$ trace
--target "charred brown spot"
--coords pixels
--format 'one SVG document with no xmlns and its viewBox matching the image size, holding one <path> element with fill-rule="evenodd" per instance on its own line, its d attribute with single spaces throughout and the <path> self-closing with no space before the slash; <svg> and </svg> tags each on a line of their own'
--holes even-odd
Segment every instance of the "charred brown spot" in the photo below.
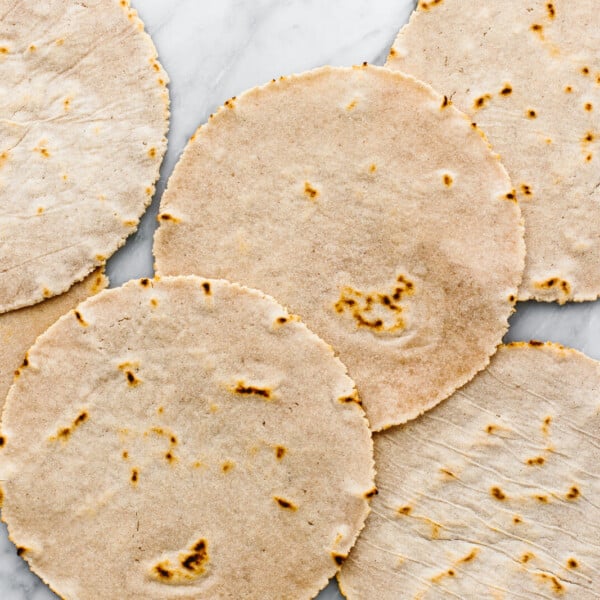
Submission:
<svg viewBox="0 0 600 600">
<path fill-rule="evenodd" d="M 505 197 L 507 200 L 514 201 L 516 200 L 516 194 L 514 190 L 513 191 L 506 194 Z"/>
<path fill-rule="evenodd" d="M 531 25 L 530 30 L 538 35 L 538 36 L 543 37 L 543 25 L 539 24 L 536 23 Z"/>
<path fill-rule="evenodd" d="M 28 366 L 29 365 L 29 361 L 27 356 L 26 356 L 23 361 L 22 364 L 22 368 L 24 368 Z"/>
<path fill-rule="evenodd" d="M 536 110 L 532 109 L 528 109 L 526 112 L 527 117 L 531 119 L 533 119 L 537 118 L 537 114 Z"/>
<path fill-rule="evenodd" d="M 140 280 L 140 283 L 142 287 L 147 287 L 150 285 L 150 281 L 148 278 L 144 278 Z"/>
<path fill-rule="evenodd" d="M 556 15 L 556 11 L 555 7 L 553 3 L 547 3 L 546 6 L 549 18 L 554 19 Z"/>
<path fill-rule="evenodd" d="M 395 57 L 397 55 L 397 51 L 392 47 L 389 54 L 390 57 Z"/>
<path fill-rule="evenodd" d="M 406 516 L 410 515 L 412 512 L 412 507 L 407 505 L 406 505 L 404 506 L 403 506 L 398 509 L 398 513 Z"/>
<path fill-rule="evenodd" d="M 139 476 L 139 471 L 136 467 L 131 470 L 131 474 L 130 478 L 131 482 L 135 484 L 138 482 Z"/>
<path fill-rule="evenodd" d="M 453 182 L 453 178 L 448 174 L 445 174 L 443 177 L 443 181 L 446 186 L 448 187 L 452 186 Z"/>
<path fill-rule="evenodd" d="M 230 461 L 227 461 L 222 464 L 221 469 L 223 473 L 226 473 L 230 471 L 235 467 L 234 463 Z"/>
<path fill-rule="evenodd" d="M 545 504 L 549 502 L 549 499 L 547 495 L 539 494 L 540 495 L 535 495 L 535 498 L 538 502 L 543 503 Z"/>
<path fill-rule="evenodd" d="M 579 564 L 577 560 L 573 558 L 569 558 L 567 562 L 567 564 L 568 568 L 573 569 L 574 569 L 578 568 Z"/>
<path fill-rule="evenodd" d="M 572 486 L 566 495 L 567 499 L 571 500 L 575 500 L 579 497 L 581 493 L 578 487 L 576 486 Z"/>
<path fill-rule="evenodd" d="M 0 447 L 3 447 L 5 445 L 6 441 L 6 440 L 5 436 L 1 435 L 0 436 Z"/>
<path fill-rule="evenodd" d="M 203 282 L 202 284 L 202 288 L 204 292 L 206 295 L 210 295 L 211 293 L 211 286 L 209 282 Z"/>
<path fill-rule="evenodd" d="M 295 505 L 290 501 L 280 497 L 274 496 L 274 500 L 281 508 L 293 511 L 297 511 L 297 506 Z"/>
<path fill-rule="evenodd" d="M 74 422 L 74 426 L 78 426 L 83 423 L 88 419 L 88 413 L 84 411 L 78 415 Z"/>
<path fill-rule="evenodd" d="M 122 458 L 125 460 L 127 460 L 129 456 L 129 454 L 125 449 L 122 453 Z"/>
<path fill-rule="evenodd" d="M 21 557 L 27 552 L 27 548 L 23 547 L 24 546 L 20 546 L 18 547 L 17 548 L 17 554 L 20 558 Z"/>
<path fill-rule="evenodd" d="M 175 456 L 174 456 L 172 452 L 168 451 L 165 455 L 165 459 L 170 463 L 172 463 L 176 461 L 177 460 Z"/>
<path fill-rule="evenodd" d="M 587 76 L 590 74 L 590 70 L 589 67 L 585 66 L 581 68 L 581 73 L 586 76 Z"/>
<path fill-rule="evenodd" d="M 167 213 L 162 213 L 156 218 L 160 221 L 166 222 L 170 221 L 174 223 L 179 223 L 180 221 L 179 219 Z"/>
<path fill-rule="evenodd" d="M 312 199 L 315 199 L 319 194 L 318 190 L 312 186 L 309 182 L 305 182 L 304 189 L 304 193 Z"/>
<path fill-rule="evenodd" d="M 81 326 L 86 327 L 88 326 L 88 324 L 84 319 L 81 313 L 77 310 L 75 310 L 74 313 L 74 315 L 76 319 Z"/>
<path fill-rule="evenodd" d="M 489 424 L 486 428 L 486 432 L 489 434 L 493 434 L 497 429 L 497 426 L 493 424 Z"/>
<path fill-rule="evenodd" d="M 287 323 L 289 318 L 281 316 L 283 317 L 278 317 L 276 321 L 278 324 L 283 325 Z"/>
<path fill-rule="evenodd" d="M 517 300 L 516 299 L 515 295 L 512 295 L 512 293 L 509 297 L 509 302 L 513 303 Z"/>
<path fill-rule="evenodd" d="M 332 551 L 331 555 L 335 563 L 339 566 L 341 566 L 346 558 L 347 558 L 347 555 L 340 554 L 333 552 Z"/>
<path fill-rule="evenodd" d="M 522 184 L 521 186 L 521 190 L 523 194 L 527 196 L 531 196 L 533 193 L 531 188 L 532 187 L 527 184 Z"/>
<path fill-rule="evenodd" d="M 500 93 L 505 96 L 512 94 L 513 90 L 512 86 L 509 84 L 505 84 Z"/>
<path fill-rule="evenodd" d="M 447 95 L 444 95 L 443 98 L 441 105 L 441 107 L 442 109 L 448 107 L 450 103 L 449 99 Z"/>
<path fill-rule="evenodd" d="M 160 579 L 164 579 L 168 580 L 172 578 L 173 577 L 173 573 L 167 568 L 161 564 L 159 564 L 154 567 L 154 571 L 158 576 Z"/>
<path fill-rule="evenodd" d="M 545 343 L 540 341 L 534 340 L 530 340 L 529 343 L 530 346 L 535 347 L 540 347 L 545 345 Z"/>
<path fill-rule="evenodd" d="M 513 516 L 513 523 L 516 524 L 520 524 L 523 522 L 521 517 L 517 515 Z"/>
<path fill-rule="evenodd" d="M 591 132 L 589 132 L 584 136 L 583 141 L 586 142 L 590 142 L 594 141 L 594 134 Z"/>
<path fill-rule="evenodd" d="M 573 91 L 573 90 L 572 86 L 568 85 L 564 88 L 565 93 L 572 93 Z"/>
<path fill-rule="evenodd" d="M 492 97 L 490 94 L 485 94 L 475 99 L 474 104 L 474 108 L 479 109 L 485 107 Z"/>
<path fill-rule="evenodd" d="M 593 106 L 591 102 L 590 104 L 589 102 L 584 104 L 584 109 L 589 112 L 591 112 L 593 110 Z"/>
<path fill-rule="evenodd" d="M 490 491 L 491 495 L 496 499 L 500 501 L 502 501 L 506 500 L 506 496 L 502 490 L 498 487 L 492 487 Z"/>
<path fill-rule="evenodd" d="M 131 387 L 135 387 L 140 384 L 140 381 L 132 371 L 128 370 L 125 373 L 126 378 L 129 386 Z"/>
<path fill-rule="evenodd" d="M 357 392 L 355 390 L 352 394 L 338 398 L 338 401 L 343 404 L 355 403 L 359 405 L 360 406 L 362 406 L 362 402 L 359 397 Z"/>
<path fill-rule="evenodd" d="M 545 458 L 541 456 L 537 456 L 539 457 L 531 458 L 527 459 L 526 463 L 530 466 L 542 466 L 545 462 Z"/>
<path fill-rule="evenodd" d="M 552 418 L 551 416 L 547 416 L 543 421 L 541 426 L 542 432 L 545 436 L 549 434 L 549 428 L 552 422 Z"/>
<path fill-rule="evenodd" d="M 461 559 L 460 559 L 459 563 L 466 563 L 470 562 L 475 559 L 479 551 L 478 548 L 473 548 L 469 554 Z"/>
<path fill-rule="evenodd" d="M 377 488 L 375 487 L 365 492 L 364 497 L 367 499 L 369 499 L 379 494 L 379 492 Z"/>
<path fill-rule="evenodd" d="M 287 451 L 287 449 L 283 446 L 279 445 L 275 447 L 275 454 L 277 459 L 280 460 L 284 457 Z"/>
<path fill-rule="evenodd" d="M 191 553 L 184 557 L 180 565 L 187 570 L 199 574 L 204 571 L 204 565 L 208 559 L 207 540 L 201 540 L 193 546 Z"/>
<path fill-rule="evenodd" d="M 238 394 L 245 395 L 254 395 L 262 397 L 266 399 L 270 399 L 272 395 L 272 391 L 268 388 L 263 388 L 251 385 L 247 385 L 243 382 L 238 382 L 235 387 L 233 391 Z"/>
</svg>

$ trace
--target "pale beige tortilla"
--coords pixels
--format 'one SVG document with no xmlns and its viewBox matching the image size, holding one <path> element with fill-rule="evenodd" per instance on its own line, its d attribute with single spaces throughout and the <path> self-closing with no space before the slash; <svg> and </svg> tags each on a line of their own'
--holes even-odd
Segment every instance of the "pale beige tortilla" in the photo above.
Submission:
<svg viewBox="0 0 600 600">
<path fill-rule="evenodd" d="M 65 598 L 91 599 L 312 598 L 324 587 L 350 549 L 368 513 L 368 498 L 375 494 L 371 436 L 352 381 L 329 347 L 270 297 L 227 282 L 190 277 L 135 281 L 90 298 L 44 333 L 28 353 L 29 363 L 10 390 L 3 416 L 0 467 L 4 499 L 2 514 L 19 552 L 48 584 Z"/>
<path fill-rule="evenodd" d="M 425 85 L 385 69 L 367 66 L 352 68 L 324 68 L 273 82 L 229 101 L 191 140 L 172 176 L 162 202 L 154 250 L 159 274 L 197 274 L 231 279 L 264 290 L 288 306 L 337 351 L 356 382 L 372 426 L 376 430 L 411 419 L 439 402 L 484 367 L 506 330 L 523 267 L 523 239 L 518 206 L 510 199 L 512 186 L 501 164 L 466 118 Z"/>
<path fill-rule="evenodd" d="M 101 268 L 91 274 L 83 281 L 75 285 L 65 293 L 45 301 L 37 305 L 25 308 L 0 315 L 0 410 L 2 409 L 6 396 L 15 376 L 19 375 L 21 367 L 28 362 L 27 351 L 41 334 L 61 316 L 78 305 L 82 301 L 88 297 L 97 293 L 108 285 L 108 280 L 104 275 Z"/>
<path fill-rule="evenodd" d="M 410 22 L 400 33 L 392 49 L 387 66 L 421 78 L 449 97 L 458 108 L 466 112 L 484 131 L 505 165 L 513 181 L 525 219 L 526 267 L 519 298 L 558 302 L 592 300 L 600 294 L 599 175 L 600 153 L 600 16 L 597 3 L 590 0 L 563 0 L 523 2 L 519 0 L 433 0 L 420 3 Z"/>
<path fill-rule="evenodd" d="M 447 401 L 417 421 L 375 436 L 378 494 L 364 530 L 340 575 L 341 586 L 348 600 L 376 598 L 382 600 L 404 598 L 424 600 L 457 598 L 596 600 L 600 584 L 600 364 L 575 351 L 554 345 L 537 343 L 502 346 L 487 369 Z"/>
<path fill-rule="evenodd" d="M 30 305 L 63 292 L 104 263 L 136 228 L 141 215 L 152 198 L 166 144 L 169 109 L 166 75 L 156 58 L 156 51 L 142 24 L 126 0 L 51 0 L 24 2 L 0 0 L 0 235 L 0 313 Z"/>
</svg>

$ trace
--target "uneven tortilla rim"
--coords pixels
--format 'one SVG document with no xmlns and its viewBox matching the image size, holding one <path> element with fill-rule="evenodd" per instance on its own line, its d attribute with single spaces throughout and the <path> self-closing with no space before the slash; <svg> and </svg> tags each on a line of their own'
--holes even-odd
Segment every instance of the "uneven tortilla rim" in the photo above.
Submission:
<svg viewBox="0 0 600 600">
<path fill-rule="evenodd" d="M 63 315 L 41 334 L 37 338 L 32 348 L 52 334 L 54 329 L 62 322 L 71 319 L 80 308 L 96 302 L 108 295 L 116 295 L 122 287 L 127 286 L 141 285 L 145 287 L 149 282 L 163 282 L 183 280 L 191 280 L 201 283 L 220 283 L 249 295 L 260 301 L 266 301 L 282 309 L 286 316 L 301 326 L 305 334 L 309 336 L 314 344 L 319 346 L 334 362 L 344 376 L 353 384 L 353 388 L 359 398 L 358 406 L 360 410 L 360 416 L 366 428 L 370 461 L 370 480 L 373 486 L 368 495 L 363 496 L 363 513 L 361 517 L 360 526 L 356 528 L 348 552 L 345 556 L 340 556 L 341 560 L 332 561 L 333 570 L 329 576 L 325 575 L 323 580 L 314 584 L 320 586 L 311 598 L 316 598 L 326 587 L 331 579 L 339 576 L 343 564 L 349 553 L 356 543 L 365 526 L 368 517 L 371 512 L 371 498 L 379 493 L 376 484 L 377 471 L 374 456 L 373 432 L 357 391 L 355 382 L 349 374 L 346 366 L 334 351 L 333 347 L 316 334 L 302 321 L 301 317 L 289 311 L 287 307 L 270 295 L 259 290 L 224 279 L 204 278 L 198 275 L 170 276 L 163 276 L 155 275 L 154 278 L 142 278 L 135 280 L 130 280 L 120 287 L 114 288 L 106 288 L 80 302 L 77 306 Z M 45 575 L 32 568 L 30 553 L 25 552 L 19 557 L 26 561 L 30 574 L 38 578 L 55 594 L 62 600 L 68 600 L 58 592 L 47 579 Z M 5 494 L 0 481 L 0 521 L 5 524 L 8 534 L 8 538 L 18 551 L 19 545 L 12 535 L 10 524 L 6 519 L 2 510 Z M 14 381 L 6 397 L 4 405 L 0 414 L 0 435 L 2 432 L 1 427 L 7 407 L 15 386 Z M 103 275 L 109 282 L 108 277 Z"/>
</svg>

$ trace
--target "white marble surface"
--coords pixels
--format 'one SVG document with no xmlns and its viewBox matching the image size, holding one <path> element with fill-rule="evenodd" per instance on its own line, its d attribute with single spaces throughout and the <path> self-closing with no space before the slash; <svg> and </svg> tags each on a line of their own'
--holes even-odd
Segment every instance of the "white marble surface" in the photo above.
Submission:
<svg viewBox="0 0 600 600">
<path fill-rule="evenodd" d="M 401 25 L 406 22 L 415 2 L 410 0 L 256 0 L 133 0 L 134 7 L 138 10 L 158 48 L 161 60 L 171 79 L 172 118 L 168 152 L 152 207 L 144 218 L 138 232 L 110 262 L 108 270 L 114 287 L 130 279 L 152 275 L 151 245 L 158 205 L 165 183 L 189 137 L 214 109 L 230 97 L 279 75 L 306 70 L 323 64 L 342 65 L 360 64 L 364 61 L 382 65 L 392 41 Z M 507 340 L 530 339 L 553 340 L 579 349 L 600 360 L 600 302 L 562 307 L 529 303 L 518 307 Z M 3 524 L 0 529 L 0 600 L 49 600 L 57 597 L 30 572 L 9 541 Z M 318 600 L 332 600 L 342 598 L 333 582 L 320 596 Z"/>
</svg>

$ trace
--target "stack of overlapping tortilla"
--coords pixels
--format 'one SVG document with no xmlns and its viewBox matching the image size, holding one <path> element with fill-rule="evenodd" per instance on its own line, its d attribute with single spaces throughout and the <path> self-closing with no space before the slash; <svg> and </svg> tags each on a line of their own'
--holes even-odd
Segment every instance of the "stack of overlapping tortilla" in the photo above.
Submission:
<svg viewBox="0 0 600 600">
<path fill-rule="evenodd" d="M 336 571 L 347 598 L 593 598 L 599 583 L 600 366 L 571 349 L 537 343 L 501 346 L 516 299 L 589 300 L 598 294 L 595 175 L 597 68 L 589 2 L 569 9 L 565 3 L 424 1 L 393 47 L 387 67 L 326 68 L 282 78 L 231 99 L 191 138 L 162 199 L 154 248 L 157 276 L 108 291 L 101 270 L 76 284 L 121 246 L 150 200 L 163 153 L 168 112 L 167 79 L 142 25 L 126 2 L 103 0 L 84 3 L 54 1 L 6 13 L 8 33 L 0 58 L 11 100 L 2 105 L 5 146 L 0 148 L 1 257 L 0 282 L 0 399 L 7 397 L 0 438 L 3 517 L 20 556 L 63 598 L 313 598 Z M 581 47 L 572 23 L 591 37 Z M 49 18 L 55 21 L 52 39 L 45 34 Z M 18 182 L 16 199 L 5 190 Z"/>
</svg>

